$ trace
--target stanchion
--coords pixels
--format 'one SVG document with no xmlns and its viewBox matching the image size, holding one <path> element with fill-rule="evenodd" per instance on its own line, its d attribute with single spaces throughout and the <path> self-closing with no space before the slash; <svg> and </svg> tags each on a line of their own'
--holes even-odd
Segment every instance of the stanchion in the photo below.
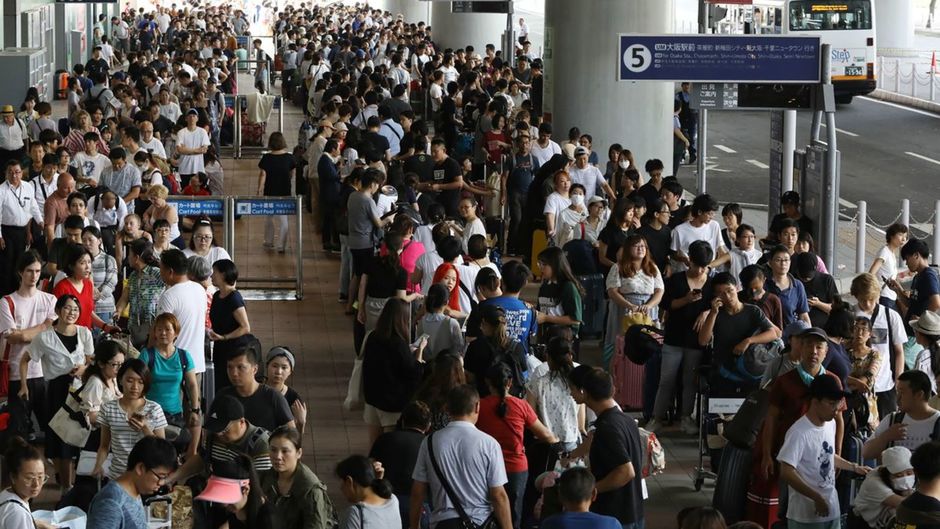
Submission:
<svg viewBox="0 0 940 529">
<path fill-rule="evenodd" d="M 901 78 L 900 71 L 900 58 L 895 58 L 895 73 L 896 71 L 895 80 L 895 93 L 900 94 Z"/>
<path fill-rule="evenodd" d="M 937 264 L 938 260 L 936 257 L 937 253 L 940 248 L 940 200 L 936 200 L 935 208 L 933 234 L 933 254 L 934 258 L 933 260 L 933 264 Z"/>
<path fill-rule="evenodd" d="M 855 268 L 856 274 L 864 273 L 865 269 L 867 229 L 867 202 L 863 200 L 858 202 L 857 209 L 857 213 L 856 254 L 856 259 Z"/>
<path fill-rule="evenodd" d="M 906 198 L 902 200 L 901 209 L 901 214 L 900 223 L 905 226 L 910 226 L 910 200 Z"/>
</svg>

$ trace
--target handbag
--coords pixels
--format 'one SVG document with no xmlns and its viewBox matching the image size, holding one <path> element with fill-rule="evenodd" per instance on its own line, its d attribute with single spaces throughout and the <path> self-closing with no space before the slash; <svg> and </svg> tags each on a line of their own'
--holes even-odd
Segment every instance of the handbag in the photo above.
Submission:
<svg viewBox="0 0 940 529">
<path fill-rule="evenodd" d="M 653 326 L 654 322 L 650 316 L 644 312 L 634 311 L 623 316 L 621 322 L 621 328 L 624 332 L 631 327 L 635 325 Z"/>
<path fill-rule="evenodd" d="M 359 353 L 354 361 L 353 368 L 348 384 L 346 397 L 344 401 L 343 406 L 346 411 L 355 411 L 363 409 L 364 405 L 363 369 L 363 360 L 365 349 L 371 331 L 363 340 Z"/>
<path fill-rule="evenodd" d="M 70 392 L 65 402 L 49 422 L 49 426 L 55 434 L 59 436 L 62 441 L 69 445 L 81 448 L 85 446 L 91 433 L 91 428 L 84 413 L 80 409 L 82 401 L 80 395 L 84 387 L 84 383 L 79 389 Z"/>
<path fill-rule="evenodd" d="M 86 513 L 77 507 L 71 506 L 54 511 L 42 510 L 33 512 L 32 516 L 34 520 L 46 522 L 58 528 L 65 529 L 86 529 L 87 517 Z"/>
<path fill-rule="evenodd" d="M 433 432 L 427 440 L 428 453 L 435 473 L 449 500 L 453 505 L 459 516 L 461 529 L 498 529 L 499 525 L 495 518 L 495 513 L 491 513 L 489 517 L 481 524 L 477 525 L 467 514 L 460 503 L 458 497 L 445 478 L 439 466 L 434 454 L 433 445 Z"/>
<path fill-rule="evenodd" d="M 0 398 L 4 398 L 9 396 L 10 368 L 10 364 L 9 360 L 11 352 L 11 345 L 9 341 L 4 338 L 4 349 L 2 357 L 0 360 Z M 8 295 L 3 297 L 9 307 L 11 318 L 16 322 L 14 303 L 11 296 Z"/>
</svg>

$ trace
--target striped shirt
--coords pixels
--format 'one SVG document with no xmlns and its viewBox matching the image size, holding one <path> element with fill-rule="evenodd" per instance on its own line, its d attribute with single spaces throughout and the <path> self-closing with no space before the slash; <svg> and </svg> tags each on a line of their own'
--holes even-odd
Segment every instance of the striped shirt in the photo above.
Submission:
<svg viewBox="0 0 940 529">
<path fill-rule="evenodd" d="M 210 462 L 210 469 L 212 464 L 223 463 L 234 461 L 237 455 L 245 454 L 251 457 L 255 471 L 259 472 L 272 468 L 269 450 L 269 433 L 262 428 L 248 424 L 246 432 L 242 439 L 232 444 L 220 442 L 209 436 L 203 436 L 202 441 L 202 458 Z M 207 451 L 209 458 L 205 459 Z"/>
<path fill-rule="evenodd" d="M 97 313 L 114 312 L 116 307 L 113 293 L 117 284 L 118 276 L 118 271 L 115 259 L 102 250 L 92 262 L 92 280 L 96 290 L 101 294 L 95 302 L 95 310 Z"/>
<path fill-rule="evenodd" d="M 110 452 L 113 456 L 108 475 L 109 479 L 115 479 L 124 473 L 129 455 L 135 444 L 144 437 L 143 433 L 132 429 L 128 423 L 127 414 L 120 406 L 119 400 L 114 400 L 103 404 L 97 418 L 98 426 L 110 428 Z M 146 399 L 142 412 L 148 418 L 151 430 L 155 432 L 168 426 L 160 404 Z"/>
</svg>

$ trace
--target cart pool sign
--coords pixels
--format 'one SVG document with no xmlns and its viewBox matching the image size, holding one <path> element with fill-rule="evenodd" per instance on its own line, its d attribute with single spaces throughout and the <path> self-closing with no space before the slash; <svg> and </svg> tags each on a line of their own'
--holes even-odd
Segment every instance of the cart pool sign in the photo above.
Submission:
<svg viewBox="0 0 940 529">
<path fill-rule="evenodd" d="M 662 81 L 708 83 L 820 83 L 821 42 L 819 37 L 694 35 L 647 35 L 623 34 L 618 36 L 619 46 L 618 81 Z"/>
</svg>

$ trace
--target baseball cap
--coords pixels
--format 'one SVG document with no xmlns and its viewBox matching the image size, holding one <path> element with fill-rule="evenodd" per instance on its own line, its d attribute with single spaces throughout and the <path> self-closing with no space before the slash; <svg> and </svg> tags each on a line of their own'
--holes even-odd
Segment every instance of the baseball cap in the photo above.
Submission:
<svg viewBox="0 0 940 529">
<path fill-rule="evenodd" d="M 563 152 L 568 159 L 573 161 L 575 157 L 575 153 L 576 149 L 572 144 L 565 144 L 563 148 L 562 147 Z"/>
<path fill-rule="evenodd" d="M 794 336 L 799 335 L 810 327 L 807 323 L 802 320 L 795 320 L 786 326 L 783 332 L 783 339 L 784 343 L 789 343 L 790 338 Z"/>
<path fill-rule="evenodd" d="M 826 332 L 822 329 L 818 327 L 810 327 L 797 334 L 797 336 L 814 336 L 822 339 L 828 341 L 829 338 Z"/>
<path fill-rule="evenodd" d="M 186 115 L 188 116 L 190 115 L 194 115 L 198 117 L 199 113 L 197 112 L 199 111 L 194 108 L 192 108 L 188 110 Z"/>
<path fill-rule="evenodd" d="M 348 128 L 346 124 L 342 122 L 338 122 L 334 127 L 334 131 L 337 132 L 348 132 Z"/>
<path fill-rule="evenodd" d="M 245 418 L 245 412 L 242 403 L 234 397 L 229 395 L 220 395 L 213 402 L 209 415 L 206 419 L 204 428 L 212 433 L 220 433 L 226 429 L 230 422 Z"/>
<path fill-rule="evenodd" d="M 588 149 L 587 148 L 582 146 L 579 146 L 575 148 L 574 154 L 577 158 L 577 156 L 588 155 L 589 153 Z"/>
<path fill-rule="evenodd" d="M 290 350 L 285 347 L 281 346 L 274 346 L 268 353 L 265 360 L 265 366 L 269 363 L 274 359 L 278 357 L 285 357 L 293 370 L 295 366 L 295 360 L 294 356 Z"/>
<path fill-rule="evenodd" d="M 606 207 L 607 203 L 607 200 L 602 197 L 596 195 L 592 197 L 587 202 L 588 206 L 598 203 L 603 203 Z"/>
<path fill-rule="evenodd" d="M 833 400 L 840 400 L 850 394 L 842 390 L 841 384 L 838 379 L 827 374 L 823 374 L 814 378 L 809 388 L 809 394 L 811 398 L 821 398 Z"/>
</svg>

